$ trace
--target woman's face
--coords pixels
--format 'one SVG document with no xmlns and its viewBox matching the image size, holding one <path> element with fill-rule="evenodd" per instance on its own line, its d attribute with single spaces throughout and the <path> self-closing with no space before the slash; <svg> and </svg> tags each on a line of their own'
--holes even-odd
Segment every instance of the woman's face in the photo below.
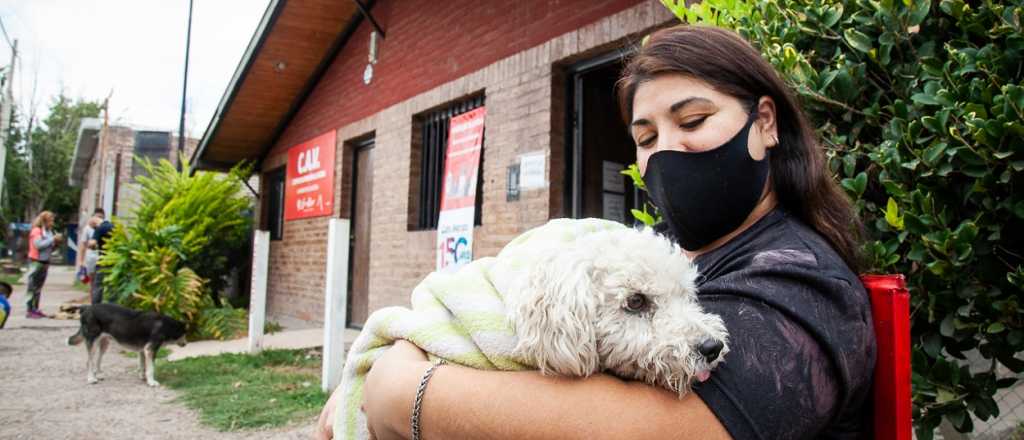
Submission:
<svg viewBox="0 0 1024 440">
<path fill-rule="evenodd" d="M 747 108 L 737 99 L 717 91 L 703 81 L 677 74 L 668 74 L 659 76 L 638 85 L 633 100 L 633 114 L 630 130 L 637 150 L 637 160 L 641 173 L 645 173 L 648 158 L 657 151 L 673 150 L 683 152 L 701 152 L 717 148 L 727 142 L 741 130 L 748 120 L 751 109 Z M 758 118 L 749 133 L 748 148 L 752 159 L 759 160 L 764 157 L 766 148 L 770 148 L 777 144 L 774 104 L 770 97 L 762 97 L 757 104 Z"/>
</svg>

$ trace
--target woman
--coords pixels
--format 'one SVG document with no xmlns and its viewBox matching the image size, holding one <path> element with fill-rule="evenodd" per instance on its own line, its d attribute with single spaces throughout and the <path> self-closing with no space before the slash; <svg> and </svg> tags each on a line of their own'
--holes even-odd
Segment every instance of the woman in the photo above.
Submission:
<svg viewBox="0 0 1024 440">
<path fill-rule="evenodd" d="M 652 198 L 666 221 L 661 229 L 675 237 L 701 270 L 700 299 L 706 310 L 721 315 L 730 333 L 731 351 L 710 378 L 681 399 L 664 390 L 603 375 L 577 380 L 544 377 L 534 372 L 491 372 L 444 365 L 425 375 L 430 365 L 420 350 L 408 343 L 397 344 L 375 363 L 366 380 L 364 406 L 371 429 L 379 439 L 411 438 L 410 422 L 418 389 L 426 389 L 418 409 L 422 439 L 667 439 L 671 438 L 756 439 L 853 438 L 864 435 L 875 353 L 868 298 L 855 274 L 858 224 L 845 197 L 827 173 L 812 130 L 789 90 L 754 48 L 733 33 L 717 28 L 681 26 L 656 32 L 627 65 L 619 89 L 620 106 L 636 145 L 637 158 Z M 321 420 L 334 410 L 329 401 Z"/>
<path fill-rule="evenodd" d="M 55 245 L 62 240 L 62 235 L 53 233 L 54 214 L 49 211 L 42 211 L 35 219 L 32 224 L 32 228 L 29 235 L 29 247 L 28 256 L 30 264 L 27 287 L 27 308 L 26 317 L 32 319 L 45 318 L 46 316 L 39 309 L 41 290 L 46 280 L 49 266 L 50 256 Z"/>
<path fill-rule="evenodd" d="M 104 219 L 103 209 L 97 209 L 80 230 L 76 265 L 78 268 L 77 276 L 80 282 L 87 283 L 91 278 L 92 274 L 89 268 L 88 259 L 96 259 L 95 243 L 93 239 L 93 235 L 96 228 Z"/>
</svg>

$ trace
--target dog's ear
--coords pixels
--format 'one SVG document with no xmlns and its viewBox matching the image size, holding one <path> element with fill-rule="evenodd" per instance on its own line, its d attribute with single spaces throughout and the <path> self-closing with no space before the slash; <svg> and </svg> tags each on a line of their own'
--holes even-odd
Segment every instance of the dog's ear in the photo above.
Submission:
<svg viewBox="0 0 1024 440">
<path fill-rule="evenodd" d="M 598 372 L 599 364 L 595 326 L 600 298 L 593 287 L 593 263 L 578 251 L 549 252 L 536 260 L 527 281 L 520 285 L 521 290 L 512 295 L 509 313 L 518 338 L 515 354 L 540 369 L 541 373 L 583 377 Z"/>
</svg>

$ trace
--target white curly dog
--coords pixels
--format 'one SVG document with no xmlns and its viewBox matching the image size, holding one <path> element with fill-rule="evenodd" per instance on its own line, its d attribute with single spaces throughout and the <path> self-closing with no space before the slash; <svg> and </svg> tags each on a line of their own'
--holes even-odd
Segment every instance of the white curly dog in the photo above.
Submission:
<svg viewBox="0 0 1024 440">
<path fill-rule="evenodd" d="M 434 362 L 444 361 L 478 369 L 505 371 L 539 369 L 543 374 L 582 377 L 604 372 L 666 388 L 682 396 L 691 390 L 694 381 L 705 381 L 728 352 L 728 335 L 720 316 L 704 312 L 697 298 L 697 269 L 676 244 L 650 230 L 635 230 L 618 223 L 599 219 L 556 219 L 524 233 L 506 245 L 497 256 L 479 258 L 452 272 L 432 272 L 413 289 L 410 307 L 387 307 L 373 312 L 349 350 L 340 385 L 342 392 L 332 423 L 336 439 L 368 439 L 365 416 L 360 410 L 365 375 L 380 356 L 398 339 L 406 340 L 422 348 Z"/>
<path fill-rule="evenodd" d="M 694 380 L 705 381 L 729 351 L 727 331 L 720 317 L 704 311 L 698 301 L 696 283 L 698 269 L 676 244 L 649 229 L 641 230 L 623 228 L 599 232 L 579 238 L 569 246 L 557 246 L 541 251 L 520 283 L 516 283 L 505 298 L 508 314 L 518 340 L 513 353 L 540 369 L 542 373 L 581 377 L 601 372 L 609 372 L 623 379 L 638 380 L 676 392 L 681 396 L 689 391 Z"/>
</svg>

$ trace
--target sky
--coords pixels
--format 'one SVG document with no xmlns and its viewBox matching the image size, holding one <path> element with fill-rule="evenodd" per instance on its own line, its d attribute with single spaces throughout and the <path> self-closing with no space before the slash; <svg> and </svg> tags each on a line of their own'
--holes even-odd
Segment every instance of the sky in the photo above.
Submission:
<svg viewBox="0 0 1024 440">
<path fill-rule="evenodd" d="M 180 116 L 189 0 L 0 0 L 0 19 L 11 41 L 18 40 L 18 55 L 13 94 L 23 115 L 35 104 L 39 120 L 44 118 L 50 103 L 62 91 L 71 98 L 101 101 L 110 94 L 110 121 L 141 128 L 177 131 Z M 201 138 L 270 0 L 194 0 L 186 108 L 186 132 L 190 137 Z M 11 48 L 0 33 L 0 66 L 9 65 L 11 58 Z"/>
</svg>

